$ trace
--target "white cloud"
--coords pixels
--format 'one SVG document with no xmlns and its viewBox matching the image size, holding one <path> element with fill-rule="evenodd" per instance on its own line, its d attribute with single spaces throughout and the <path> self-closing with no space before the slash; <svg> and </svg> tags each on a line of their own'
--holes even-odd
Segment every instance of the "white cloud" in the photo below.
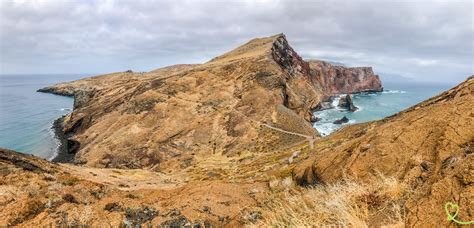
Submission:
<svg viewBox="0 0 474 228">
<path fill-rule="evenodd" d="M 410 62 L 414 62 L 413 63 L 419 66 L 432 66 L 438 64 L 439 62 L 438 60 L 426 59 L 411 58 L 407 60 Z"/>
<path fill-rule="evenodd" d="M 129 69 L 148 70 L 171 64 L 203 62 L 243 43 L 252 38 L 266 36 L 284 32 L 295 49 L 305 57 L 328 59 L 352 65 L 369 65 L 379 72 L 397 73 L 426 80 L 451 80 L 460 81 L 473 72 L 473 1 L 379 1 L 369 0 L 347 1 L 334 0 L 320 1 L 223 1 L 219 0 L 187 1 L 118 0 L 22 1 L 0 1 L 0 55 L 1 73 L 54 73 L 109 72 Z"/>
</svg>

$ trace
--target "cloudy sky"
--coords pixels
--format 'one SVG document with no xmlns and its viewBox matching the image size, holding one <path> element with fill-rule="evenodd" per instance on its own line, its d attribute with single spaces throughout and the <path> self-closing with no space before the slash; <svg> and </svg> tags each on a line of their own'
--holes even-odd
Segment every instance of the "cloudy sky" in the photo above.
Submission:
<svg viewBox="0 0 474 228">
<path fill-rule="evenodd" d="M 422 1 L 409 0 L 403 1 L 367 1 L 363 0 L 341 1 L 278 1 L 274 0 L 260 1 L 187 1 L 183 0 L 171 1 L 132 0 L 128 1 L 93 0 L 37 1 L 32 0 L 16 1 L 2 0 L 0 4 L 0 74 L 103 73 L 128 70 L 146 71 L 163 66 L 179 63 L 202 63 L 235 47 L 254 37 L 261 37 L 283 32 L 296 51 L 305 58 L 324 59 L 343 63 L 349 66 L 371 65 L 376 72 L 394 74 L 425 81 L 459 82 L 473 73 L 473 46 L 474 34 L 473 17 L 474 5 L 472 0 Z"/>
</svg>

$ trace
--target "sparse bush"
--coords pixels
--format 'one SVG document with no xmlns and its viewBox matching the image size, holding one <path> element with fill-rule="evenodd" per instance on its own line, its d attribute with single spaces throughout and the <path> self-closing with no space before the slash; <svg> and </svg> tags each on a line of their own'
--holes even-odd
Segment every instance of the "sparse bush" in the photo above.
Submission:
<svg viewBox="0 0 474 228">
<path fill-rule="evenodd" d="M 109 203 L 105 205 L 104 210 L 111 212 L 116 211 L 121 211 L 122 209 L 122 208 L 118 203 L 114 202 L 110 203 Z"/>
<path fill-rule="evenodd" d="M 138 199 L 139 197 L 139 196 L 131 194 L 127 194 L 126 197 L 130 199 Z"/>
<path fill-rule="evenodd" d="M 67 201 L 65 202 L 74 203 L 78 203 L 78 202 L 72 194 L 66 194 L 64 195 L 63 196 L 63 200 Z"/>
<path fill-rule="evenodd" d="M 14 226 L 35 217 L 37 215 L 42 212 L 45 208 L 45 206 L 41 201 L 37 200 L 32 200 L 30 201 L 21 203 L 15 214 L 8 220 L 8 224 L 12 226 Z"/>
<path fill-rule="evenodd" d="M 72 186 L 76 185 L 79 181 L 79 179 L 72 177 L 73 178 L 69 178 L 63 181 L 62 184 L 68 186 Z"/>
<path fill-rule="evenodd" d="M 257 77 L 255 78 L 263 78 L 268 77 L 274 75 L 270 72 L 264 71 L 261 71 L 257 72 L 255 76 Z"/>
</svg>

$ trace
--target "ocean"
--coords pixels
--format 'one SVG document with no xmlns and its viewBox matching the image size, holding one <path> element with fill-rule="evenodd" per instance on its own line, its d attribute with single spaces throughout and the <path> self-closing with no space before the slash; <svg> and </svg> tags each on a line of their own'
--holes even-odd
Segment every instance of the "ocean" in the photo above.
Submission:
<svg viewBox="0 0 474 228">
<path fill-rule="evenodd" d="M 37 89 L 60 82 L 70 81 L 85 77 L 85 75 L 0 75 L 0 147 L 10 149 L 29 154 L 33 154 L 42 158 L 50 159 L 55 156 L 58 141 L 55 137 L 52 127 L 54 120 L 70 112 L 73 106 L 73 98 L 55 95 L 36 92 Z"/>
<path fill-rule="evenodd" d="M 88 75 L 0 75 L 0 147 L 6 148 L 41 157 L 51 159 L 55 156 L 59 141 L 55 138 L 52 126 L 54 120 L 72 111 L 73 98 L 49 94 L 35 92 L 40 88 L 57 83 L 80 79 Z M 452 87 L 452 85 L 440 85 L 407 83 L 405 84 L 384 84 L 385 91 L 381 93 L 353 95 L 353 102 L 360 109 L 353 113 L 338 109 L 333 109 L 316 112 L 315 115 L 323 119 L 313 125 L 322 135 L 327 135 L 344 125 L 334 125 L 333 121 L 344 116 L 350 119 L 349 124 L 358 123 L 380 119 L 407 108 Z"/>
<path fill-rule="evenodd" d="M 384 91 L 379 93 L 373 93 L 353 94 L 352 99 L 355 106 L 359 108 L 356 112 L 352 112 L 339 108 L 330 109 L 314 112 L 314 115 L 322 119 L 313 125 L 321 134 L 322 136 L 326 136 L 345 125 L 349 124 L 360 123 L 381 119 L 401 111 L 453 87 L 453 84 L 438 84 L 414 82 L 400 83 L 385 83 L 382 81 L 384 87 Z M 350 122 L 340 125 L 332 123 L 336 120 L 340 119 L 345 116 L 348 118 Z M 331 104 L 336 107 L 340 97 L 336 97 Z"/>
</svg>

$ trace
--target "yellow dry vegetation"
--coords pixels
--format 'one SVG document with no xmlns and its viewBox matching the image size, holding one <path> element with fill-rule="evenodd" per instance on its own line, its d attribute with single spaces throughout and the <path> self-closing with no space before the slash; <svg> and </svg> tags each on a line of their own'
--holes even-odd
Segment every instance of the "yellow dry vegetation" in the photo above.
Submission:
<svg viewBox="0 0 474 228">
<path fill-rule="evenodd" d="M 403 222 L 404 216 L 403 203 L 408 192 L 408 187 L 393 177 L 387 177 L 379 176 L 377 180 L 370 183 L 361 183 L 350 179 L 346 179 L 334 184 L 324 185 L 318 185 L 308 188 L 294 187 L 288 188 L 282 191 L 271 191 L 263 207 L 259 208 L 261 211 L 262 219 L 255 225 L 266 227 L 270 226 L 277 227 L 289 227 L 293 226 L 297 227 L 306 226 L 316 227 L 325 226 L 350 227 L 366 227 L 375 226 L 404 227 Z"/>
</svg>

